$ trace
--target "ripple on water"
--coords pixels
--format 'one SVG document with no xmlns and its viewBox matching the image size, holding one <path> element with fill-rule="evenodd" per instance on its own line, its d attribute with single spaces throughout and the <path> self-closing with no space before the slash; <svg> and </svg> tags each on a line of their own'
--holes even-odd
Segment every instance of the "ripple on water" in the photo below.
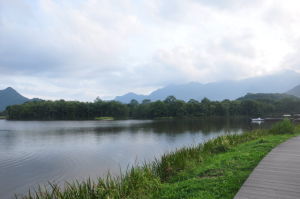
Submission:
<svg viewBox="0 0 300 199">
<path fill-rule="evenodd" d="M 0 196 L 5 198 L 13 198 L 13 195 L 8 195 L 5 193 L 9 192 L 15 194 L 26 193 L 29 189 L 33 190 L 38 188 L 39 185 L 49 187 L 49 182 L 56 183 L 61 185 L 65 182 L 66 178 L 70 178 L 69 171 L 79 166 L 80 161 L 74 160 L 71 155 L 66 154 L 62 154 L 58 152 L 48 153 L 41 149 L 37 151 L 31 152 L 14 151 L 12 154 L 12 152 L 3 154 L 0 153 L 0 179 L 9 179 L 5 182 L 0 183 L 1 186 L 0 191 Z M 17 179 L 13 177 L 18 176 Z"/>
<path fill-rule="evenodd" d="M 38 157 L 37 156 L 35 153 L 29 152 L 25 152 L 20 151 L 16 152 L 8 152 L 1 154 L 0 159 L 0 170 L 2 170 L 3 172 L 4 169 L 9 167 L 10 168 L 22 166 L 24 162 L 33 160 Z"/>
</svg>

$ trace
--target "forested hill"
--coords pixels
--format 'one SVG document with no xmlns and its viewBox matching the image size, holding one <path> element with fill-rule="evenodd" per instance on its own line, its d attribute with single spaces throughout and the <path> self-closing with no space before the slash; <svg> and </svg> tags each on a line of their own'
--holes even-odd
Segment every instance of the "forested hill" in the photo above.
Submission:
<svg viewBox="0 0 300 199">
<path fill-rule="evenodd" d="M 267 101 L 277 101 L 285 99 L 289 99 L 300 100 L 299 98 L 293 95 L 277 93 L 248 93 L 248 94 L 242 97 L 238 98 L 238 100 L 250 100 Z"/>
<path fill-rule="evenodd" d="M 7 118 L 13 120 L 79 120 L 94 119 L 98 117 L 130 118 L 141 119 L 147 119 L 171 117 L 207 117 L 220 116 L 224 117 L 239 116 L 255 117 L 275 114 L 290 113 L 300 113 L 300 99 L 295 97 L 290 97 L 273 100 L 243 99 L 230 101 L 231 100 L 215 101 L 211 101 L 206 98 L 201 101 L 194 100 L 190 100 L 187 102 L 179 100 L 172 96 L 168 96 L 165 100 L 152 102 L 147 99 L 140 103 L 133 99 L 129 104 L 124 104 L 114 101 L 104 101 L 98 100 L 92 103 L 88 102 L 64 101 L 65 100 L 55 101 L 50 101 L 30 102 L 20 105 L 15 105 L 7 107 Z"/>
<path fill-rule="evenodd" d="M 10 87 L 7 88 L 3 90 L 0 90 L 0 112 L 4 110 L 7 106 L 17 104 L 21 104 L 25 102 L 29 101 L 29 99 L 23 96 L 17 92 L 17 91 Z"/>
</svg>

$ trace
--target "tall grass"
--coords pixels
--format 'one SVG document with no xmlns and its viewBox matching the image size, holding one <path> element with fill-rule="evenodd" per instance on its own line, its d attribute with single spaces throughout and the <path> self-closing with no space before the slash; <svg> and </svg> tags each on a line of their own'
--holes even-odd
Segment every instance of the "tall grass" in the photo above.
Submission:
<svg viewBox="0 0 300 199">
<path fill-rule="evenodd" d="M 89 180 L 81 182 L 66 183 L 63 189 L 54 184 L 50 184 L 50 189 L 40 187 L 39 189 L 29 193 L 21 198 L 26 199 L 103 199 L 107 199 L 118 198 L 123 199 L 127 198 L 136 199 L 152 198 L 155 194 L 159 192 L 162 183 L 166 182 L 181 171 L 197 165 L 199 165 L 209 157 L 215 154 L 223 153 L 229 150 L 239 144 L 266 136 L 276 134 L 295 133 L 295 126 L 289 120 L 285 120 L 276 124 L 269 130 L 257 130 L 237 135 L 224 135 L 208 141 L 206 143 L 191 147 L 186 147 L 164 155 L 159 159 L 151 163 L 145 164 L 141 166 L 132 167 L 118 177 L 112 177 L 109 173 L 106 178 L 99 178 L 96 182 Z M 296 131 L 300 131 L 300 127 L 297 127 Z"/>
<path fill-rule="evenodd" d="M 30 190 L 27 196 L 23 196 L 20 198 L 27 199 L 97 199 L 128 198 L 139 199 L 148 198 L 159 190 L 160 184 L 160 179 L 154 175 L 151 169 L 147 164 L 142 167 L 133 167 L 127 171 L 119 177 L 112 177 L 109 173 L 106 178 L 99 178 L 96 183 L 89 179 L 86 181 L 80 182 L 66 183 L 63 189 L 55 184 L 50 184 L 50 189 L 45 187 L 45 188 L 40 187 L 32 193 Z"/>
<path fill-rule="evenodd" d="M 160 160 L 156 160 L 153 164 L 152 169 L 156 176 L 159 176 L 162 182 L 166 181 L 174 175 L 176 175 L 178 172 L 187 168 L 195 166 L 195 164 L 199 164 L 211 155 L 225 152 L 229 150 L 233 147 L 239 144 L 262 137 L 271 133 L 267 130 L 254 130 L 256 131 L 247 132 L 240 135 L 232 134 L 234 135 L 226 135 L 218 137 L 208 141 L 208 142 L 191 147 L 186 147 L 162 156 Z"/>
</svg>

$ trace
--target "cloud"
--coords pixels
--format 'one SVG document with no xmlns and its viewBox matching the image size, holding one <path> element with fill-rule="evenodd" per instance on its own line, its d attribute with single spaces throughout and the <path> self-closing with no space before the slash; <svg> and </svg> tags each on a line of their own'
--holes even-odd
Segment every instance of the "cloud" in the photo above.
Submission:
<svg viewBox="0 0 300 199">
<path fill-rule="evenodd" d="M 299 11 L 300 3 L 295 0 L 280 1 L 276 0 L 251 1 L 241 0 L 217 1 L 200 0 L 174 1 L 155 0 L 151 1 L 141 0 L 78 0 L 74 1 L 40 0 L 28 1 L 14 0 L 8 1 L 0 0 L 0 87 L 11 86 L 28 96 L 54 99 L 59 98 L 87 100 L 92 100 L 99 96 L 105 99 L 131 91 L 145 93 L 168 84 L 181 83 L 192 81 L 207 82 L 231 79 L 239 79 L 259 75 L 268 74 L 286 69 L 299 70 L 299 55 L 300 16 Z"/>
</svg>

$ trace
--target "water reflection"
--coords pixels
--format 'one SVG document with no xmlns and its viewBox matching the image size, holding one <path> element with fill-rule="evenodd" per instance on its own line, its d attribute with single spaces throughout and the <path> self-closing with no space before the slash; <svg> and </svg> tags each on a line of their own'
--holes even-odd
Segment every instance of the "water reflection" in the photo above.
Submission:
<svg viewBox="0 0 300 199">
<path fill-rule="evenodd" d="M 0 120 L 0 199 L 11 198 L 14 193 L 23 193 L 27 191 L 29 187 L 36 187 L 37 184 L 45 184 L 49 181 L 64 182 L 65 180 L 84 179 L 89 176 L 93 179 L 105 174 L 109 169 L 112 174 L 118 174 L 120 170 L 137 162 L 150 161 L 166 152 L 185 146 L 194 145 L 205 141 L 221 134 L 232 133 L 240 133 L 245 130 L 249 130 L 255 128 L 262 128 L 263 125 L 259 126 L 251 124 L 247 119 L 228 119 L 216 119 L 198 120 L 170 120 L 162 121 L 140 120 L 112 121 L 56 121 L 48 122 L 10 121 Z"/>
</svg>

